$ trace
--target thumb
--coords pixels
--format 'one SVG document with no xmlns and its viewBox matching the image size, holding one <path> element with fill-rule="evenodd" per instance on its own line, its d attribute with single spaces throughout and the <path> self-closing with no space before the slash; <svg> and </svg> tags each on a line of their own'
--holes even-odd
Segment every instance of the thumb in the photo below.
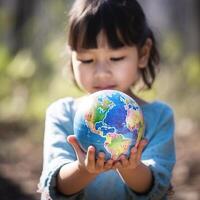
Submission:
<svg viewBox="0 0 200 200">
<path fill-rule="evenodd" d="M 142 153 L 144 149 L 148 143 L 149 142 L 145 139 L 142 139 L 139 144 L 137 151 L 137 159 L 140 160 L 141 158 Z"/>
<path fill-rule="evenodd" d="M 77 136 L 71 135 L 67 137 L 68 144 L 69 142 L 73 147 L 77 155 L 79 155 L 84 152 L 82 151 L 76 137 Z"/>
</svg>

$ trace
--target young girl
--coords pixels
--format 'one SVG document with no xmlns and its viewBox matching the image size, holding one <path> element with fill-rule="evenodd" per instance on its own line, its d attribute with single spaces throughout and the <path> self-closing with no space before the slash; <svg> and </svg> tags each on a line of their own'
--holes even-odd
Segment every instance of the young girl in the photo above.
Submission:
<svg viewBox="0 0 200 200">
<path fill-rule="evenodd" d="M 166 199 L 175 160 L 174 137 L 174 123 L 172 110 L 164 103 L 157 101 L 149 103 L 139 98 L 133 94 L 131 88 L 137 84 L 139 80 L 143 80 L 144 85 L 150 89 L 155 78 L 156 69 L 159 59 L 153 34 L 147 23 L 145 16 L 141 7 L 136 0 L 76 0 L 70 12 L 69 29 L 69 38 L 68 43 L 71 50 L 71 65 L 75 81 L 78 86 L 88 94 L 101 90 L 108 89 L 113 89 L 121 91 L 127 94 L 136 100 L 141 107 L 144 117 L 146 127 L 144 137 L 137 148 L 132 148 L 130 156 L 126 158 L 123 154 L 118 161 L 109 160 L 105 161 L 105 156 L 102 152 L 98 154 L 98 158 L 95 160 L 95 148 L 90 146 L 86 154 L 81 149 L 73 133 L 73 119 L 78 105 L 82 99 L 66 98 L 58 100 L 49 107 L 46 114 L 46 118 L 44 144 L 44 159 L 43 170 L 40 182 L 40 190 L 42 194 L 42 199 L 50 199 L 57 200 L 61 199 L 108 200 L 149 199 L 153 200 Z"/>
</svg>

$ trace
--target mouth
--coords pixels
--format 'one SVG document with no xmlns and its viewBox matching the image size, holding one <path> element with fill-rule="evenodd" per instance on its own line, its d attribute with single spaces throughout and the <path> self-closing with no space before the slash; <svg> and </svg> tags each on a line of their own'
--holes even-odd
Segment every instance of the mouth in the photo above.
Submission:
<svg viewBox="0 0 200 200">
<path fill-rule="evenodd" d="M 95 86 L 94 89 L 97 90 L 108 90 L 111 89 L 109 90 L 114 89 L 116 88 L 116 85 L 106 85 L 104 86 Z"/>
</svg>

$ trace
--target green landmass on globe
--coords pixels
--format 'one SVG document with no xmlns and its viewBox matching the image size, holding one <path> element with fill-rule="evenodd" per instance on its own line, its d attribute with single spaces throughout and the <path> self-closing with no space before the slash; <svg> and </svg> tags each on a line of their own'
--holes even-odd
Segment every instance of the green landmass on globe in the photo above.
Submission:
<svg viewBox="0 0 200 200">
<path fill-rule="evenodd" d="M 144 131 L 144 122 L 142 112 L 140 108 L 136 102 L 132 98 L 125 94 L 121 92 L 114 90 L 104 90 L 92 94 L 88 96 L 85 103 L 82 105 L 81 109 L 77 111 L 74 122 L 74 126 L 75 134 L 82 148 L 86 151 L 89 145 L 94 145 L 97 150 L 97 152 L 102 151 L 106 154 L 106 159 L 110 158 L 115 160 L 119 158 L 120 155 L 124 154 L 128 156 L 130 152 L 131 147 L 137 145 L 141 139 Z"/>
<path fill-rule="evenodd" d="M 111 133 L 106 135 L 105 147 L 108 152 L 112 155 L 112 159 L 116 160 L 117 158 L 125 152 L 127 152 L 130 144 L 131 144 L 131 139 L 125 138 L 123 135 L 114 133 Z"/>
</svg>

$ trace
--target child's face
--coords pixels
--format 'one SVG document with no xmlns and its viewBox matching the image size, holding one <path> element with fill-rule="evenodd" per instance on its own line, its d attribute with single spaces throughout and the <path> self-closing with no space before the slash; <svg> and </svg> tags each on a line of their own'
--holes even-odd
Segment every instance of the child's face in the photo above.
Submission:
<svg viewBox="0 0 200 200">
<path fill-rule="evenodd" d="M 133 47 L 127 46 L 121 47 L 123 48 L 113 49 L 109 48 L 104 34 L 99 34 L 98 39 L 98 48 L 92 49 L 82 49 L 78 51 L 72 51 L 72 65 L 75 79 L 80 88 L 89 93 L 92 93 L 100 90 L 109 89 L 115 89 L 127 93 L 132 85 L 134 85 L 138 80 L 140 76 L 139 68 L 142 68 L 146 66 L 148 58 L 148 55 L 139 56 L 138 50 L 134 45 Z"/>
</svg>

